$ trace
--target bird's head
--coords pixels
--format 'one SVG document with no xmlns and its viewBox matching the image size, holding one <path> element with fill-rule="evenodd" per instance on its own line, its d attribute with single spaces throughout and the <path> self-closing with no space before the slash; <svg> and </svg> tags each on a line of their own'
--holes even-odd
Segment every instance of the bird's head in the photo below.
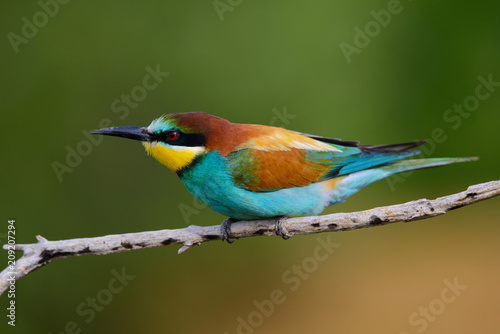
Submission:
<svg viewBox="0 0 500 334">
<path fill-rule="evenodd" d="M 142 142 L 147 152 L 160 162 L 171 170 L 177 173 L 190 166 L 196 158 L 207 152 L 207 143 L 212 142 L 220 136 L 216 135 L 227 125 L 231 123 L 221 118 L 200 112 L 189 112 L 191 113 L 168 114 L 156 119 L 147 127 L 136 127 L 134 126 L 106 128 L 90 132 L 95 134 L 115 136 L 137 140 Z"/>
</svg>

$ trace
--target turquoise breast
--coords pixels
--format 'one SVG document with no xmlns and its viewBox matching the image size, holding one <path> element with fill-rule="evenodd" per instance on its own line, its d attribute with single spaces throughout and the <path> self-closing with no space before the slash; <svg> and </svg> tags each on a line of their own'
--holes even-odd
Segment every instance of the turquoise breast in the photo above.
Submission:
<svg viewBox="0 0 500 334">
<path fill-rule="evenodd" d="M 180 175 L 182 182 L 198 201 L 204 203 L 215 211 L 225 216 L 241 220 L 250 220 L 271 218 L 283 216 L 296 216 L 317 215 L 330 203 L 328 194 L 323 194 L 323 188 L 318 182 L 304 187 L 289 188 L 268 192 L 255 192 L 235 186 L 234 181 L 225 158 L 219 152 L 208 152 L 200 158 L 191 166 Z"/>
</svg>

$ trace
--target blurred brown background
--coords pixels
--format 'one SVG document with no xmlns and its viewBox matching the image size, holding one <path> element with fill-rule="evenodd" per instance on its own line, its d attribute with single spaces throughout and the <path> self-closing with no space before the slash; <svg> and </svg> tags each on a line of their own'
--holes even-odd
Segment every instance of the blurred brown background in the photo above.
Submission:
<svg viewBox="0 0 500 334">
<path fill-rule="evenodd" d="M 378 144 L 428 139 L 425 156 L 481 156 L 476 162 L 420 171 L 406 177 L 378 182 L 324 213 L 361 210 L 425 197 L 432 198 L 464 190 L 468 185 L 499 179 L 498 162 L 500 87 L 480 81 L 500 82 L 500 4 L 488 1 L 465 2 L 385 1 L 321 1 L 294 3 L 287 1 L 112 1 L 88 2 L 44 0 L 0 3 L 2 122 L 3 126 L 0 242 L 6 243 L 7 219 L 16 219 L 17 243 L 33 243 L 37 234 L 53 240 L 220 223 L 224 217 L 198 205 L 174 174 L 146 155 L 139 143 L 112 138 L 92 142 L 85 134 L 109 119 L 113 125 L 148 125 L 152 119 L 169 112 L 205 111 L 236 122 L 270 124 L 308 133 Z M 496 198 L 425 221 L 318 236 L 297 236 L 286 242 L 276 237 L 250 238 L 230 245 L 212 241 L 178 256 L 174 246 L 97 257 L 87 256 L 58 260 L 20 280 L 16 285 L 16 328 L 7 326 L 7 295 L 0 297 L 0 332 L 5 333 L 303 333 L 500 333 L 499 202 Z M 142 82 L 153 71 L 160 71 L 156 81 Z M 315 250 L 330 241 L 335 247 Z M 6 264 L 6 251 L 1 251 L 0 262 Z M 466 105 L 459 111 L 453 104 Z"/>
</svg>

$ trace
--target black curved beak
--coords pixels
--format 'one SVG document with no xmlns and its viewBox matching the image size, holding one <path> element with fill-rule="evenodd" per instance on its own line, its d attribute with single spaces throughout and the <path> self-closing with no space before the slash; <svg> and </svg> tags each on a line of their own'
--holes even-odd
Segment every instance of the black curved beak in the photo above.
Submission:
<svg viewBox="0 0 500 334">
<path fill-rule="evenodd" d="M 115 127 L 105 128 L 97 130 L 91 131 L 90 134 L 105 135 L 121 137 L 135 140 L 144 141 L 150 141 L 151 137 L 147 130 L 148 129 L 144 127 L 130 126 L 123 127 Z"/>
</svg>

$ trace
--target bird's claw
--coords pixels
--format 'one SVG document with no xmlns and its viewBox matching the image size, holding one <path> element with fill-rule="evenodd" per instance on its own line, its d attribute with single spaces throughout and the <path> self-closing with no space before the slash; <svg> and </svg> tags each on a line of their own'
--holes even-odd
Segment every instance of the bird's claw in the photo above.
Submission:
<svg viewBox="0 0 500 334">
<path fill-rule="evenodd" d="M 231 232 L 231 225 L 236 222 L 237 222 L 237 220 L 232 218 L 226 218 L 221 224 L 220 228 L 220 232 L 222 236 L 222 241 L 226 241 L 231 244 L 235 241 L 229 240 L 232 239 L 237 239 Z"/>
<path fill-rule="evenodd" d="M 292 235 L 288 234 L 288 232 L 286 228 L 284 227 L 283 222 L 288 217 L 284 216 L 284 217 L 279 218 L 275 226 L 275 234 L 282 237 L 285 240 L 289 239 Z"/>
</svg>

